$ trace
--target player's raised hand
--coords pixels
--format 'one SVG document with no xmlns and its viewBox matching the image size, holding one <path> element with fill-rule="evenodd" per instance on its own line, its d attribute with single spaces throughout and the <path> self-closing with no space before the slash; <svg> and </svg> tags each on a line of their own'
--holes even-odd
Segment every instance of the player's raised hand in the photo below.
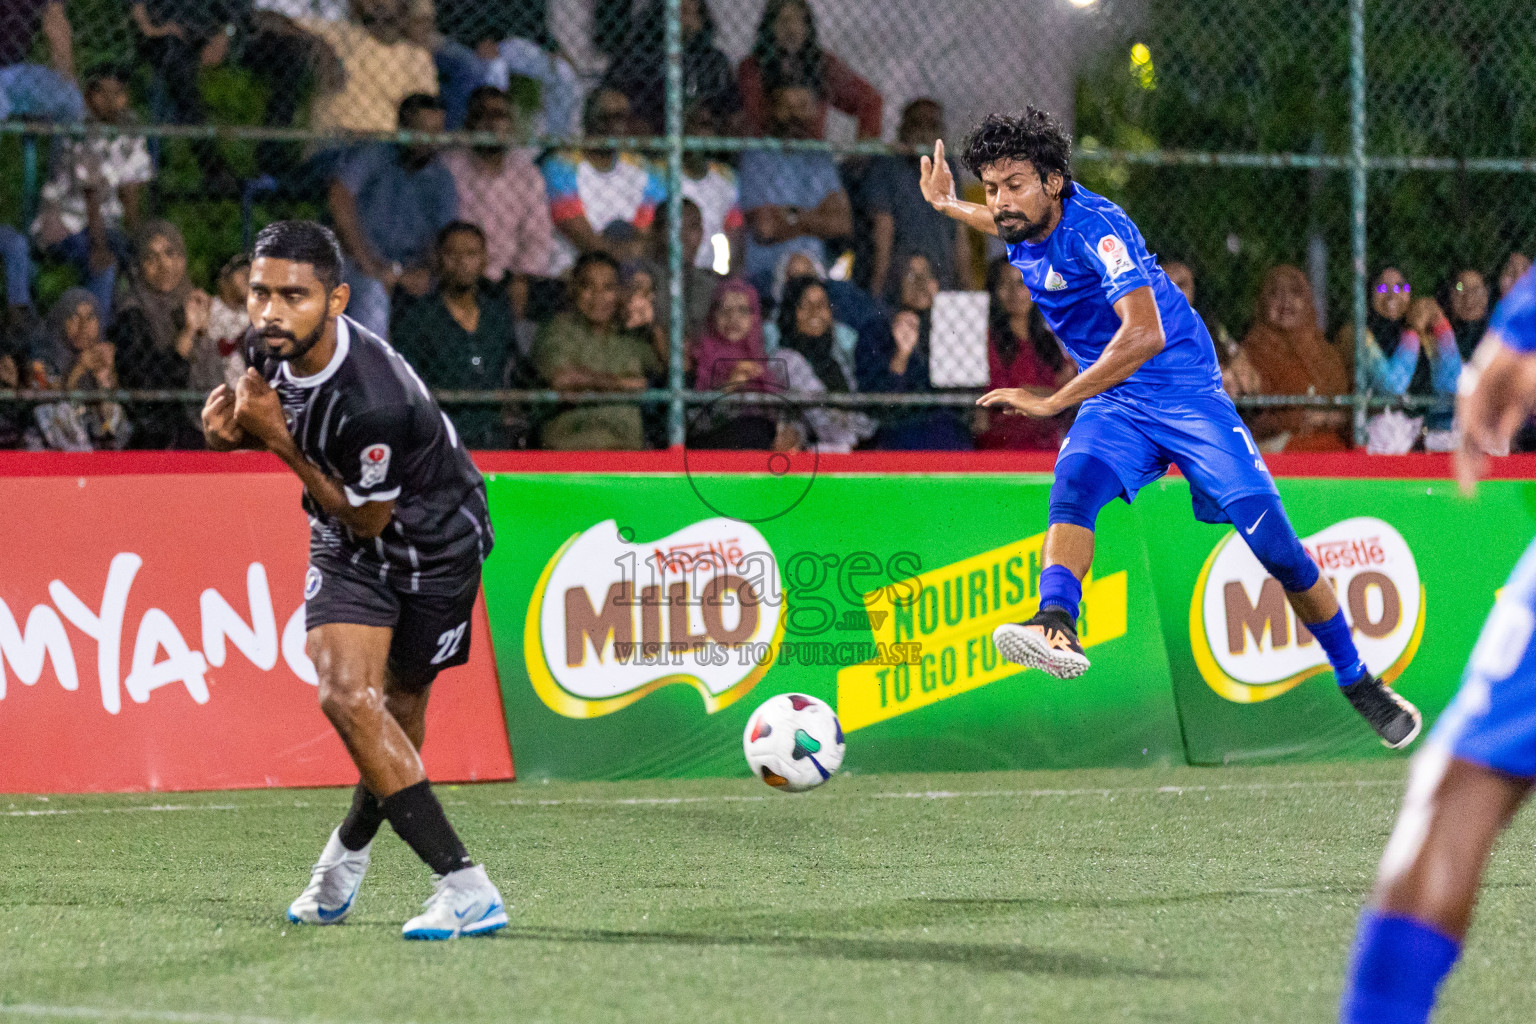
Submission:
<svg viewBox="0 0 1536 1024">
<path fill-rule="evenodd" d="M 257 370 L 252 366 L 237 382 L 235 392 L 235 422 L 253 437 L 261 441 L 270 449 L 275 450 L 292 441 L 279 397 Z"/>
<path fill-rule="evenodd" d="M 933 157 L 925 155 L 920 158 L 920 189 L 925 199 L 937 209 L 942 210 L 945 204 L 956 199 L 955 181 L 945 157 L 945 147 L 942 139 L 936 141 Z"/>
<path fill-rule="evenodd" d="M 245 440 L 245 432 L 235 420 L 235 394 L 224 384 L 220 384 L 209 395 L 202 410 L 201 417 L 205 434 L 210 446 L 216 449 L 233 450 Z"/>
<path fill-rule="evenodd" d="M 1000 408 L 1004 414 L 1023 415 L 1039 418 L 1048 418 L 1057 414 L 1062 410 L 1055 405 L 1052 395 L 1040 395 L 1023 388 L 1004 388 L 989 391 L 977 400 L 977 405 L 990 408 Z"/>
</svg>

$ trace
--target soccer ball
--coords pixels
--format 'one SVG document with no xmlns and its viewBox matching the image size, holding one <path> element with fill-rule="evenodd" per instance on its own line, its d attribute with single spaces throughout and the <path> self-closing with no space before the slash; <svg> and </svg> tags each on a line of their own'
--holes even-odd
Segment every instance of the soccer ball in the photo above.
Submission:
<svg viewBox="0 0 1536 1024">
<path fill-rule="evenodd" d="M 844 736 L 835 712 L 823 701 L 803 694 L 781 694 L 766 701 L 750 716 L 743 735 L 744 754 L 751 771 L 769 785 L 792 792 L 805 791 L 819 786 L 831 778 L 841 765 L 845 750 Z"/>
</svg>

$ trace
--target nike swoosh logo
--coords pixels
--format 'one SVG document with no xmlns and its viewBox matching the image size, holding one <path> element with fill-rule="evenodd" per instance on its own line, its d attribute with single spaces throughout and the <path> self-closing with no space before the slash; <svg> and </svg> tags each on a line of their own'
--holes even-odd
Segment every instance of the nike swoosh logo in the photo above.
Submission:
<svg viewBox="0 0 1536 1024">
<path fill-rule="evenodd" d="M 1253 524 L 1253 525 L 1245 529 L 1245 534 L 1251 536 L 1268 513 L 1266 509 Z"/>
</svg>

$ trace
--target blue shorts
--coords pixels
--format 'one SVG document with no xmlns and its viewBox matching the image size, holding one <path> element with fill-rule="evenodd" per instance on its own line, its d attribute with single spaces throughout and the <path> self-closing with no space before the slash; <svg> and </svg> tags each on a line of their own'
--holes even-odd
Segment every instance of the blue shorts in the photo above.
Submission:
<svg viewBox="0 0 1536 1024">
<path fill-rule="evenodd" d="M 1162 395 L 1154 405 L 1105 393 L 1084 402 L 1058 454 L 1058 467 L 1067 455 L 1087 454 L 1109 465 L 1117 475 L 1124 501 L 1132 502 L 1140 489 L 1164 476 L 1171 463 L 1190 481 L 1195 518 L 1208 523 L 1228 523 L 1224 509 L 1237 499 L 1255 495 L 1278 495 L 1274 482 L 1230 399 L 1223 392 Z"/>
<path fill-rule="evenodd" d="M 1486 623 L 1471 657 L 1459 692 L 1437 722 L 1428 742 L 1448 747 L 1454 756 L 1512 776 L 1536 778 L 1536 644 L 1531 643 L 1536 627 L 1536 541 L 1520 559 Z"/>
</svg>

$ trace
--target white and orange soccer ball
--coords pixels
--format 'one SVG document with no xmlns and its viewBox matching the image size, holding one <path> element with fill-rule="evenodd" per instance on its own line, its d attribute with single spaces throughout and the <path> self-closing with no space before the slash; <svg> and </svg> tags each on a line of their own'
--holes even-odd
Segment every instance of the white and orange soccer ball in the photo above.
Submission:
<svg viewBox="0 0 1536 1024">
<path fill-rule="evenodd" d="M 825 702 L 810 696 L 792 693 L 778 695 L 764 702 L 749 718 L 743 736 L 744 753 L 752 773 L 770 786 L 792 792 L 810 790 L 828 781 L 841 765 L 845 750 L 844 736 L 836 714 Z"/>
</svg>

